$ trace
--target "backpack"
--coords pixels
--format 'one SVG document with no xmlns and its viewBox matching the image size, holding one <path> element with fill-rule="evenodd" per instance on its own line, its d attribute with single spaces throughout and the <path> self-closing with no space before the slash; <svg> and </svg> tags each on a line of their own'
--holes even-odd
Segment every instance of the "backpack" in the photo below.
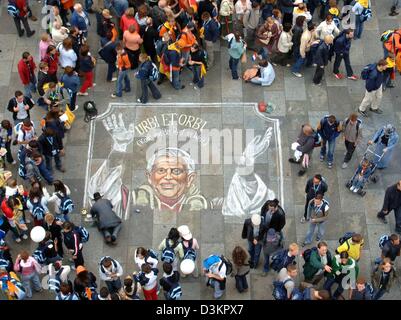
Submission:
<svg viewBox="0 0 401 320">
<path fill-rule="evenodd" d="M 159 71 L 157 66 L 152 62 L 152 64 L 151 62 L 152 67 L 150 71 L 149 78 L 151 81 L 155 81 L 159 79 Z"/>
<path fill-rule="evenodd" d="M 44 215 L 46 214 L 45 210 L 42 206 L 40 201 L 35 203 L 32 202 L 33 207 L 32 212 L 32 216 L 37 220 L 42 220 L 44 219 Z"/>
<path fill-rule="evenodd" d="M 378 244 L 380 249 L 383 249 L 384 245 L 389 241 L 390 241 L 390 236 L 388 235 L 382 235 L 379 239 L 379 240 Z"/>
<path fill-rule="evenodd" d="M 58 193 L 56 193 L 57 197 L 60 199 L 60 203 L 59 207 L 60 213 L 64 214 L 65 215 L 71 213 L 74 209 L 75 207 L 73 202 L 71 198 L 67 196 L 68 195 L 63 196 Z"/>
<path fill-rule="evenodd" d="M 75 230 L 80 236 L 82 244 L 88 242 L 89 238 L 89 233 L 86 228 L 82 226 L 79 226 L 75 228 Z"/>
<path fill-rule="evenodd" d="M 157 56 L 162 56 L 165 52 L 167 48 L 167 43 L 164 43 L 162 39 L 158 39 L 155 43 L 155 48 Z"/>
<path fill-rule="evenodd" d="M 302 254 L 302 256 L 305 262 L 306 263 L 310 261 L 310 259 L 312 252 L 317 252 L 317 247 L 312 247 L 314 248 L 306 249 Z"/>
<path fill-rule="evenodd" d="M 184 260 L 188 259 L 194 261 L 196 260 L 196 251 L 192 248 L 188 248 L 185 252 L 183 259 Z"/>
<path fill-rule="evenodd" d="M 207 270 L 208 270 L 215 264 L 220 262 L 221 260 L 222 259 L 218 256 L 216 255 L 211 255 L 203 261 L 203 268 Z"/>
<path fill-rule="evenodd" d="M 167 293 L 166 299 L 169 300 L 180 300 L 180 299 L 182 295 L 182 289 L 178 282 L 173 283 L 168 280 L 168 278 L 165 278 L 166 282 L 170 284 L 170 289 Z"/>
<path fill-rule="evenodd" d="M 343 236 L 338 239 L 340 240 L 338 240 L 340 245 L 341 245 L 348 240 L 352 238 L 352 236 L 356 233 L 354 232 L 346 232 Z"/>
<path fill-rule="evenodd" d="M 287 291 L 285 287 L 285 284 L 290 281 L 294 281 L 290 278 L 282 282 L 280 281 L 274 281 L 273 284 L 273 290 L 272 294 L 274 299 L 277 300 L 288 300 L 287 293 Z"/>
<path fill-rule="evenodd" d="M 278 272 L 284 267 L 285 259 L 286 256 L 288 252 L 287 250 L 281 250 L 272 256 L 271 268 L 277 272 Z"/>
<path fill-rule="evenodd" d="M 365 66 L 361 72 L 361 77 L 363 80 L 367 80 L 372 69 L 373 64 L 368 64 L 370 65 Z"/>
<path fill-rule="evenodd" d="M 357 137 L 359 134 L 359 130 L 362 123 L 362 122 L 358 117 L 357 121 L 356 126 Z M 345 125 L 344 130 L 345 132 L 345 127 L 349 124 L 350 120 L 348 117 L 345 121 Z"/>
<path fill-rule="evenodd" d="M 386 42 L 390 39 L 393 34 L 394 34 L 395 30 L 391 29 L 385 31 L 381 34 L 380 41 L 382 42 Z"/>
<path fill-rule="evenodd" d="M 366 287 L 365 291 L 364 298 L 366 298 L 366 294 L 367 292 L 370 296 L 372 301 L 374 296 L 375 291 L 373 287 L 370 283 L 366 283 L 365 285 Z"/>
<path fill-rule="evenodd" d="M 371 8 L 364 8 L 360 15 L 360 21 L 363 22 L 370 20 L 372 17 L 372 12 Z"/>
<path fill-rule="evenodd" d="M 41 265 L 45 264 L 46 259 L 44 253 L 45 248 L 46 250 L 46 246 L 40 246 L 32 253 L 32 257 Z"/>
<path fill-rule="evenodd" d="M 98 113 L 95 102 L 93 101 L 86 101 L 83 106 L 85 113 L 84 121 L 87 123 L 92 120 L 93 120 L 97 117 Z"/>
<path fill-rule="evenodd" d="M 173 263 L 173 262 L 175 259 L 175 255 L 174 248 L 169 244 L 169 240 L 170 239 L 166 238 L 165 243 L 166 247 L 164 248 L 162 252 L 161 261 L 169 263 Z"/>
<path fill-rule="evenodd" d="M 15 18 L 19 17 L 20 13 L 20 11 L 17 7 L 15 2 L 10 0 L 7 6 L 7 10 L 8 14 L 14 18 Z"/>
<path fill-rule="evenodd" d="M 77 294 L 73 293 L 69 294 L 67 298 L 62 298 L 61 293 L 62 292 L 59 292 L 56 297 L 56 300 L 66 300 L 64 301 L 73 300 L 79 300 L 76 295 Z"/>
<path fill-rule="evenodd" d="M 226 266 L 226 276 L 231 275 L 231 274 L 233 270 L 233 266 L 230 260 L 223 255 L 221 255 L 220 258 L 222 261 Z M 223 264 L 221 264 L 218 269 L 220 271 L 222 267 Z"/>
</svg>

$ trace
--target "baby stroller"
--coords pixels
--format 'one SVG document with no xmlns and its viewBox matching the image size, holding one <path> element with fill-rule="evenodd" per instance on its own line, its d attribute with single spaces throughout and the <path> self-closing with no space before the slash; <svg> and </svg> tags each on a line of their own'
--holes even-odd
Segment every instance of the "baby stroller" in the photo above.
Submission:
<svg viewBox="0 0 401 320">
<path fill-rule="evenodd" d="M 368 146 L 358 167 L 355 173 L 351 179 L 346 183 L 346 187 L 355 193 L 363 197 L 367 193 L 363 189 L 366 183 L 370 182 L 377 183 L 377 176 L 374 175 L 375 169 L 376 171 L 377 164 L 382 158 L 384 154 L 378 155 L 372 150 Z"/>
</svg>

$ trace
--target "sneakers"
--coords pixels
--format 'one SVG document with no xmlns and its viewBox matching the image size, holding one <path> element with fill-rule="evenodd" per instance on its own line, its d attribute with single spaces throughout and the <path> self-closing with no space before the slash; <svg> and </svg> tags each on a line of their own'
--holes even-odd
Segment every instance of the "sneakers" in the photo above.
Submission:
<svg viewBox="0 0 401 320">
<path fill-rule="evenodd" d="M 79 109 L 79 105 L 75 105 L 75 108 L 72 110 L 70 111 L 74 112 L 78 110 Z"/>
<path fill-rule="evenodd" d="M 113 77 L 111 80 L 111 82 L 113 82 L 117 81 L 117 77 Z"/>
<path fill-rule="evenodd" d="M 346 77 L 351 80 L 354 80 L 355 81 L 359 79 L 358 76 L 354 75 Z"/>
<path fill-rule="evenodd" d="M 358 111 L 362 116 L 367 117 L 368 117 L 368 113 L 365 111 L 361 111 L 363 110 L 358 109 Z"/>
<path fill-rule="evenodd" d="M 321 154 L 319 158 L 321 162 L 323 162 L 325 157 L 322 155 Z"/>
<path fill-rule="evenodd" d="M 300 163 L 300 161 L 297 161 L 293 158 L 291 158 L 287 160 L 291 163 L 295 163 L 296 164 Z"/>
<path fill-rule="evenodd" d="M 332 169 L 333 165 L 333 163 L 328 163 L 328 169 Z"/>
<path fill-rule="evenodd" d="M 290 64 L 286 64 L 286 67 L 291 67 L 291 65 Z"/>
<path fill-rule="evenodd" d="M 303 75 L 301 73 L 297 72 L 292 72 L 293 75 L 299 78 L 301 78 Z"/>
<path fill-rule="evenodd" d="M 15 160 L 10 164 L 15 165 L 17 162 Z"/>
<path fill-rule="evenodd" d="M 302 169 L 303 170 L 299 170 L 298 175 L 299 176 L 303 176 L 306 172 L 306 170 Z"/>
<path fill-rule="evenodd" d="M 370 111 L 375 113 L 377 114 L 381 114 L 384 112 L 382 110 L 378 108 L 376 109 L 369 108 Z"/>
<path fill-rule="evenodd" d="M 28 235 L 27 234 L 23 234 L 22 237 L 22 239 L 27 240 L 28 239 Z"/>
<path fill-rule="evenodd" d="M 118 96 L 116 93 L 112 93 L 111 96 L 111 98 L 115 98 L 120 97 L 122 96 Z"/>
<path fill-rule="evenodd" d="M 300 221 L 301 224 L 302 222 L 302 224 L 309 221 L 309 219 L 307 219 L 304 217 L 302 217 Z"/>
<path fill-rule="evenodd" d="M 360 190 L 358 188 L 354 188 L 353 192 L 356 193 Z"/>
<path fill-rule="evenodd" d="M 344 169 L 348 167 L 348 164 L 344 162 L 342 165 L 342 169 Z"/>
<path fill-rule="evenodd" d="M 344 77 L 344 75 L 340 73 L 336 73 L 338 74 L 334 74 L 335 78 L 340 80 L 341 79 L 345 78 Z"/>
<path fill-rule="evenodd" d="M 353 186 L 351 186 L 350 189 L 353 193 L 355 189 L 355 187 Z"/>
<path fill-rule="evenodd" d="M 77 96 L 87 96 L 90 94 L 87 92 L 83 92 L 85 93 L 79 92 L 78 91 Z"/>
<path fill-rule="evenodd" d="M 21 238 L 16 238 L 15 241 L 17 243 L 21 243 L 22 239 L 21 241 Z"/>
</svg>

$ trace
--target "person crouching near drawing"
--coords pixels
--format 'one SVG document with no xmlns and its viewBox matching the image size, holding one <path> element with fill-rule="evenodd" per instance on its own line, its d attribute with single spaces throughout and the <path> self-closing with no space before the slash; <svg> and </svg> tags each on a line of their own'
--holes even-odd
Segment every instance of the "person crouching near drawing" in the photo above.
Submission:
<svg viewBox="0 0 401 320">
<path fill-rule="evenodd" d="M 91 216 L 96 219 L 99 230 L 101 231 L 104 237 L 107 244 L 117 245 L 117 237 L 120 230 L 121 230 L 122 224 L 121 220 L 113 210 L 113 206 L 109 199 L 102 199 L 101 194 L 97 192 L 93 195 L 95 202 L 90 211 Z"/>
<path fill-rule="evenodd" d="M 309 124 L 303 125 L 300 133 L 298 137 L 296 142 L 293 143 L 291 148 L 295 151 L 294 153 L 294 157 L 289 159 L 289 163 L 294 163 L 301 164 L 301 168 L 298 173 L 298 176 L 302 176 L 306 173 L 312 154 L 313 150 L 315 146 L 315 138 L 317 134 Z"/>
</svg>

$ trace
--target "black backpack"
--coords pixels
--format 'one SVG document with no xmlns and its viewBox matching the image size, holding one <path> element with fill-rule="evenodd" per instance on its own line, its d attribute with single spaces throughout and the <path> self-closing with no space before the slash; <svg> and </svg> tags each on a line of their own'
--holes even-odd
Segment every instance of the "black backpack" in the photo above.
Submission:
<svg viewBox="0 0 401 320">
<path fill-rule="evenodd" d="M 231 274 L 233 270 L 233 266 L 230 260 L 223 255 L 220 256 L 220 257 L 223 263 L 221 263 L 218 269 L 220 271 L 224 263 L 226 266 L 226 276 L 231 275 Z"/>
<path fill-rule="evenodd" d="M 93 120 L 97 117 L 98 113 L 95 102 L 93 101 L 86 101 L 83 106 L 85 113 L 84 121 L 88 123 L 89 121 Z"/>
</svg>

